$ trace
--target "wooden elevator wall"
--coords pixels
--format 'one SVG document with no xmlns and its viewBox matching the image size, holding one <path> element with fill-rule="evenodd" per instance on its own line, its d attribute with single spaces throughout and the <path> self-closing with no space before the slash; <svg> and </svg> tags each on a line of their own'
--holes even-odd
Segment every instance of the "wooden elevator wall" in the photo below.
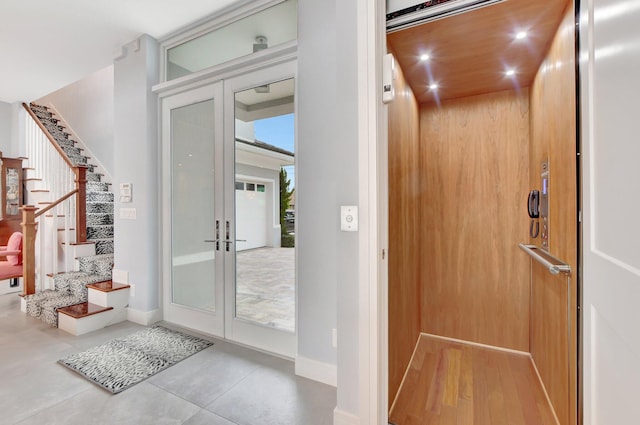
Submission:
<svg viewBox="0 0 640 425">
<path fill-rule="evenodd" d="M 531 354 L 548 393 L 561 425 L 575 425 L 577 421 L 577 383 L 576 379 L 577 349 L 577 240 L 578 227 L 577 216 L 576 137 L 575 46 L 575 23 L 573 1 L 569 6 L 548 53 L 537 74 L 530 92 L 531 112 L 531 189 L 541 189 L 541 162 L 548 158 L 550 173 L 549 202 L 549 250 L 551 254 L 568 263 L 573 271 L 570 290 L 571 304 L 569 313 L 567 301 L 568 294 L 567 279 L 564 275 L 552 275 L 538 263 L 533 262 L 532 275 Z M 540 238 L 531 239 L 532 244 L 540 245 Z M 571 338 L 567 333 L 568 325 L 571 329 Z"/>
<path fill-rule="evenodd" d="M 416 229 L 421 246 L 421 330 L 426 333 L 523 351 L 529 351 L 529 260 L 518 248 L 518 244 L 528 239 L 528 217 L 524 208 L 529 185 L 529 101 L 527 89 L 491 93 L 421 106 L 421 175 L 425 189 L 420 194 L 420 210 L 419 225 Z"/>
<path fill-rule="evenodd" d="M 402 70 L 398 67 L 394 82 L 395 98 L 388 108 L 388 127 L 389 205 L 389 276 L 388 280 L 389 336 L 389 407 L 397 393 L 420 334 L 419 269 L 421 262 L 418 218 L 421 186 L 419 163 L 419 107 L 412 92 L 403 75 Z"/>
</svg>

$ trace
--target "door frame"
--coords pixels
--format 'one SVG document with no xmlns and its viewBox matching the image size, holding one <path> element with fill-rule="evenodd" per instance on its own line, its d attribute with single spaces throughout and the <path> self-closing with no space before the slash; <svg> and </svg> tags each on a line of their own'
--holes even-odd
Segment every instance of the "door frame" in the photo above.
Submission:
<svg viewBox="0 0 640 425">
<path fill-rule="evenodd" d="M 171 321 L 172 313 L 168 307 L 171 296 L 171 198 L 170 194 L 171 182 L 171 169 L 170 142 L 170 121 L 164 119 L 163 112 L 166 102 L 179 102 L 196 93 L 211 93 L 211 87 L 221 87 L 222 110 L 220 127 L 224 133 L 223 137 L 224 141 L 220 146 L 225 150 L 234 149 L 235 131 L 234 118 L 232 101 L 227 101 L 228 91 L 227 87 L 239 87 L 244 84 L 249 88 L 281 79 L 294 78 L 297 93 L 297 60 L 296 45 L 289 45 L 281 49 L 275 48 L 273 53 L 258 62 L 252 57 L 245 58 L 241 61 L 234 61 L 223 67 L 217 67 L 186 77 L 157 85 L 153 89 L 159 96 L 159 107 L 162 149 L 161 168 L 159 172 L 162 184 L 161 191 L 161 221 L 162 243 L 160 253 L 163 264 L 161 278 L 160 304 L 162 308 L 163 320 Z M 252 342 L 248 327 L 243 324 L 230 328 L 227 323 L 231 309 L 223 309 L 235 293 L 235 288 L 227 280 L 231 271 L 235 271 L 235 255 L 224 255 L 224 283 L 222 291 L 216 290 L 216 311 L 224 311 L 221 327 L 202 332 L 280 355 L 284 357 L 295 358 L 297 351 L 297 326 L 292 338 L 283 338 L 280 331 L 270 332 Z M 235 218 L 232 210 L 235 205 L 235 188 L 230 184 L 224 188 L 223 201 L 225 210 L 216 215 L 220 220 L 221 231 L 220 238 L 224 238 L 224 228 L 226 219 L 233 223 Z M 224 174 L 223 180 L 234 181 L 235 160 L 232 154 L 226 155 L 221 151 L 216 153 L 216 157 L 223 158 L 225 162 L 221 167 Z M 235 226 L 231 225 L 231 238 L 235 239 Z M 279 343 L 285 350 L 276 349 Z M 298 294 L 296 290 L 296 307 Z M 232 126 L 229 131 L 229 120 Z M 258 80 L 250 80 L 257 76 Z M 236 337 L 230 337 L 234 332 Z M 224 303 L 219 307 L 218 302 Z"/>
<path fill-rule="evenodd" d="M 386 2 L 382 0 L 358 0 L 356 5 L 358 21 L 356 25 L 358 84 L 358 159 L 359 179 L 358 198 L 361 226 L 358 236 L 359 251 L 358 256 L 359 317 L 358 344 L 359 376 L 358 388 L 360 409 L 358 419 L 361 424 L 387 425 L 388 421 L 388 269 L 387 255 L 382 254 L 388 251 L 388 204 L 387 147 L 388 143 L 387 128 L 387 108 L 382 102 L 382 59 L 386 51 Z M 334 417 L 335 423 L 346 424 L 351 419 L 337 408 Z M 341 374 L 338 365 L 338 383 Z"/>
</svg>

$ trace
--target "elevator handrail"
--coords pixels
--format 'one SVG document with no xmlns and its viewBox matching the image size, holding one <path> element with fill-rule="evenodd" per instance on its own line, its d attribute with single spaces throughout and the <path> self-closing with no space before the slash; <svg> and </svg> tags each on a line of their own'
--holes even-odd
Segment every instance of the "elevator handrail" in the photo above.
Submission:
<svg viewBox="0 0 640 425">
<path fill-rule="evenodd" d="M 571 274 L 571 266 L 558 259 L 535 245 L 528 245 L 520 243 L 519 247 L 537 261 L 547 268 L 550 273 L 555 275 L 562 273 Z"/>
</svg>

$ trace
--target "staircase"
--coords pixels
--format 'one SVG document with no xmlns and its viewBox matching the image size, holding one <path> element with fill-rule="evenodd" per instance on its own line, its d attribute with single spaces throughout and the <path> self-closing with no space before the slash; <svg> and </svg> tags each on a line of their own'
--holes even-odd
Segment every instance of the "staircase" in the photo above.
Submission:
<svg viewBox="0 0 640 425">
<path fill-rule="evenodd" d="M 129 293 L 129 286 L 112 283 L 114 222 L 114 195 L 109 189 L 110 183 L 102 181 L 103 174 L 97 173 L 97 166 L 91 163 L 91 158 L 84 155 L 75 138 L 66 128 L 59 117 L 49 108 L 31 103 L 29 108 L 46 129 L 73 165 L 86 167 L 86 243 L 75 243 L 75 231 L 71 233 L 72 237 L 58 235 L 51 248 L 69 252 L 74 260 L 73 271 L 49 275 L 50 281 L 46 286 L 50 288 L 23 297 L 22 302 L 23 311 L 48 323 L 76 335 L 94 330 L 125 319 Z M 38 177 L 38 167 L 29 164 L 25 181 L 27 202 L 42 208 L 54 200 L 46 198 L 50 193 Z M 61 218 L 55 213 L 46 217 L 56 226 Z M 91 294 L 96 291 L 100 293 L 117 292 L 117 296 L 100 297 Z M 97 305 L 92 299 L 99 299 Z"/>
</svg>

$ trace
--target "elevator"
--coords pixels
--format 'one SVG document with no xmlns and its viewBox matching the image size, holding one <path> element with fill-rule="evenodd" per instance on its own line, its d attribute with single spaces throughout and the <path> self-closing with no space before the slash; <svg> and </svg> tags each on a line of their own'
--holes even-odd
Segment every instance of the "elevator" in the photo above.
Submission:
<svg viewBox="0 0 640 425">
<path fill-rule="evenodd" d="M 453 1 L 421 3 L 422 20 L 391 29 L 387 36 L 388 51 L 393 55 L 393 99 L 388 105 L 389 235 L 389 402 L 392 423 L 457 423 L 490 424 L 506 422 L 577 424 L 578 306 L 578 219 L 576 95 L 576 32 L 574 2 L 562 0 L 543 2 L 530 0 L 489 2 L 450 14 L 425 15 L 429 3 L 440 7 Z M 527 396 L 517 390 L 528 379 L 542 401 L 550 406 L 535 419 L 527 415 Z M 543 194 L 544 217 L 531 218 L 528 195 L 535 190 Z M 408 394 L 414 399 L 424 396 L 424 406 L 415 409 L 402 399 Z M 419 370 L 417 359 L 426 359 L 433 356 L 432 370 Z M 544 256 L 567 266 L 556 270 L 541 262 Z M 469 412 L 476 416 L 473 422 L 459 422 Z M 519 245 L 534 247 L 538 259 Z M 478 411 L 480 405 L 493 406 L 486 412 Z M 539 225 L 539 233 L 532 232 L 533 224 Z M 514 369 L 501 369 L 505 361 Z M 493 389 L 503 385 L 504 395 Z M 478 360 L 471 353 L 479 349 Z"/>
</svg>

